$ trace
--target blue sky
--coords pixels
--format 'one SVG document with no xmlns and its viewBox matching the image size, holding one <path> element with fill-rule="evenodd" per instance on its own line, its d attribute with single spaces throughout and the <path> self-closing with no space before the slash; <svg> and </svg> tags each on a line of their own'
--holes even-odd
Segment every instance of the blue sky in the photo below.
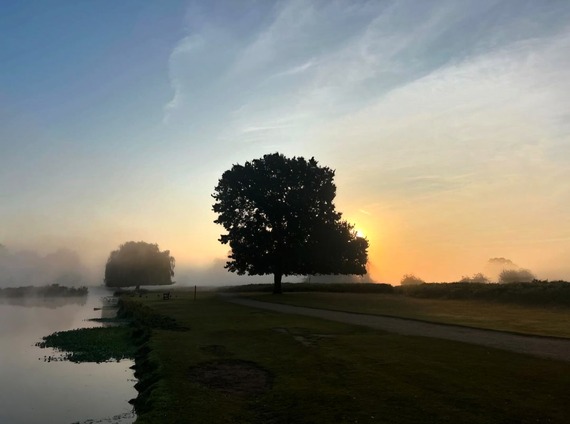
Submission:
<svg viewBox="0 0 570 424">
<path fill-rule="evenodd" d="M 149 240 L 173 251 L 180 268 L 218 269 L 226 248 L 216 242 L 221 230 L 213 222 L 211 192 L 222 172 L 233 165 L 273 152 L 316 158 L 337 171 L 337 207 L 369 237 L 374 279 L 396 283 L 402 274 L 413 272 L 428 280 L 449 280 L 481 271 L 489 257 L 504 256 L 546 278 L 570 278 L 570 218 L 569 131 L 570 5 L 567 1 L 243 1 L 220 2 L 64 1 L 5 1 L 0 19 L 0 215 L 0 242 L 12 247 L 49 250 L 61 247 L 76 249 L 90 266 L 101 267 L 110 251 L 126 240 Z"/>
</svg>

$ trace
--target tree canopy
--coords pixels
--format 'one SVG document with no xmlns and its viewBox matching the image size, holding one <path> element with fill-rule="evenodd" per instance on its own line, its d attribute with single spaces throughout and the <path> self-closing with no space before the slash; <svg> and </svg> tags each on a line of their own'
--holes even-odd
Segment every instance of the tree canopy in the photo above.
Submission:
<svg viewBox="0 0 570 424">
<path fill-rule="evenodd" d="M 119 249 L 111 252 L 106 264 L 105 273 L 105 284 L 109 287 L 124 287 L 146 285 L 167 285 L 173 283 L 172 278 L 174 274 L 175 259 L 170 255 L 170 250 L 160 251 L 157 244 L 150 244 L 142 241 L 138 242 L 130 241 L 121 245 Z"/>
<path fill-rule="evenodd" d="M 215 188 L 213 209 L 219 216 L 214 222 L 222 225 L 227 232 L 218 239 L 223 244 L 230 244 L 231 252 L 226 267 L 229 271 L 240 274 L 259 275 L 274 274 L 274 292 L 281 293 L 281 280 L 284 275 L 336 274 L 366 274 L 368 240 L 357 236 L 353 226 L 341 219 L 341 213 L 337 212 L 333 203 L 336 193 L 336 187 L 333 181 L 335 172 L 329 168 L 320 166 L 314 158 L 307 160 L 301 157 L 288 158 L 281 154 L 274 153 L 241 165 L 235 165 L 223 174 Z"/>
</svg>

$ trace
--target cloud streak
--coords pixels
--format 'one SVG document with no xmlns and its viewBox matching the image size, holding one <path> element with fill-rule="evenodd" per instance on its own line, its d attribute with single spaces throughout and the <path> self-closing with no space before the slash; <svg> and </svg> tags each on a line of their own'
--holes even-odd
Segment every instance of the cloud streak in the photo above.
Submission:
<svg viewBox="0 0 570 424">
<path fill-rule="evenodd" d="M 570 87 L 566 69 L 570 69 L 570 29 L 567 25 L 570 8 L 562 3 L 490 1 L 392 2 L 328 2 L 286 1 L 268 5 L 262 18 L 248 21 L 248 26 L 226 22 L 222 15 L 197 28 L 176 47 L 170 58 L 170 74 L 175 93 L 165 110 L 169 125 L 198 130 L 204 137 L 217 141 L 204 148 L 223 152 L 227 163 L 246 160 L 277 150 L 286 154 L 312 156 L 337 169 L 340 206 L 346 206 L 346 213 L 374 226 L 372 218 L 396 223 L 385 243 L 392 243 L 395 250 L 408 243 L 438 253 L 446 246 L 494 246 L 504 242 L 524 258 L 534 255 L 532 248 L 520 253 L 515 240 L 553 240 L 552 257 L 570 247 L 565 241 L 570 234 L 570 224 L 564 211 L 570 207 L 570 173 L 565 162 L 570 152 L 568 118 Z M 419 270 L 428 279 L 441 280 L 448 276 Z M 372 243 L 372 256 L 387 248 L 375 250 L 374 230 L 366 229 Z M 396 274 L 414 271 L 400 269 L 387 277 L 397 281 Z M 444 237 L 437 230 L 445 229 Z"/>
</svg>

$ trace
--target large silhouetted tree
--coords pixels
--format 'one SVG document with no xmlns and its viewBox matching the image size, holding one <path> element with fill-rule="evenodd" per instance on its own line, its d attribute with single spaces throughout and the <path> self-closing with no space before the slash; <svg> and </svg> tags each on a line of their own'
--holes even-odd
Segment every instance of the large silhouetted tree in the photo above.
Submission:
<svg viewBox="0 0 570 424">
<path fill-rule="evenodd" d="M 168 250 L 160 251 L 157 244 L 150 244 L 142 241 L 138 242 L 131 241 L 123 244 L 116 250 L 111 252 L 106 264 L 105 273 L 105 284 L 109 287 L 124 287 L 146 285 L 165 285 L 172 284 L 172 276 L 174 276 L 174 271 L 175 261 Z"/>
<path fill-rule="evenodd" d="M 336 192 L 334 181 L 334 171 L 327 167 L 321 167 L 313 157 L 308 161 L 301 157 L 288 158 L 276 152 L 232 168 L 224 173 L 215 188 L 213 210 L 219 215 L 215 222 L 222 225 L 227 232 L 219 238 L 220 243 L 231 245 L 231 252 L 226 267 L 230 271 L 240 274 L 259 275 L 274 274 L 274 293 L 281 293 L 282 275 L 336 274 L 366 274 L 368 240 L 356 236 L 353 226 L 342 220 L 333 203 Z"/>
</svg>

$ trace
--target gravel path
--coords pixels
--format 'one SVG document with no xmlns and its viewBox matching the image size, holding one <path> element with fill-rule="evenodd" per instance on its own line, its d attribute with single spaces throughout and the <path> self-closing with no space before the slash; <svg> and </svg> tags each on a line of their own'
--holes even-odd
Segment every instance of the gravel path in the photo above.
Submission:
<svg viewBox="0 0 570 424">
<path fill-rule="evenodd" d="M 226 300 L 240 305 L 269 310 L 276 312 L 301 315 L 319 318 L 351 324 L 369 327 L 395 333 L 406 335 L 430 337 L 457 341 L 486 346 L 499 349 L 541 357 L 566 361 L 570 361 L 570 339 L 563 339 L 520 335 L 496 331 L 477 329 L 452 325 L 446 325 L 406 319 L 335 311 L 257 301 L 230 295 L 223 295 Z"/>
</svg>

